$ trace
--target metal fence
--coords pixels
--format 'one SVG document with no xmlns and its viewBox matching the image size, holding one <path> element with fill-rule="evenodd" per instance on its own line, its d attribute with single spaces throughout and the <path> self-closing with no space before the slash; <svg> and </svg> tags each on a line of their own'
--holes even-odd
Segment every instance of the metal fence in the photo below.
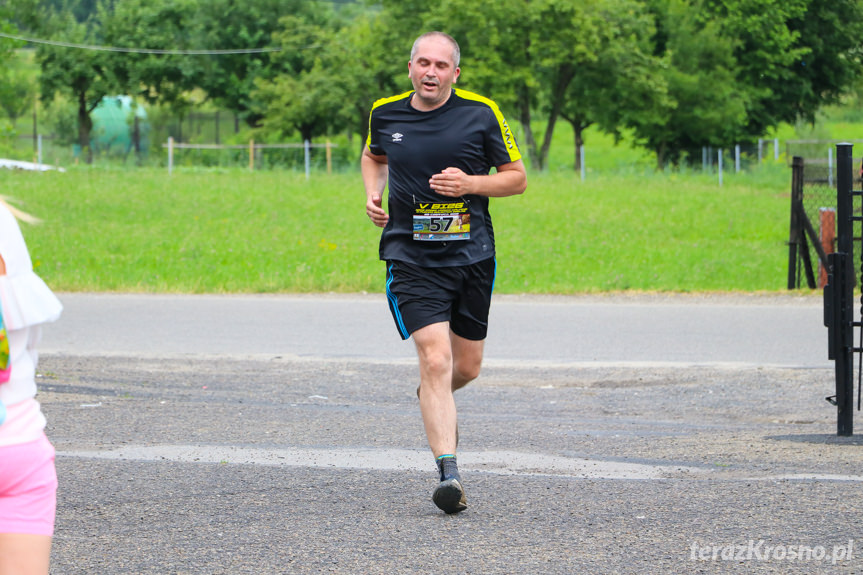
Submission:
<svg viewBox="0 0 863 575">
<path fill-rule="evenodd" d="M 680 164 L 689 168 L 709 173 L 717 173 L 721 171 L 727 173 L 737 173 L 753 168 L 768 160 L 778 160 L 780 156 L 780 144 L 778 139 L 760 139 L 753 142 L 724 147 L 703 146 L 695 148 L 686 148 L 681 153 Z"/>
<path fill-rule="evenodd" d="M 824 290 L 824 312 L 825 324 L 828 328 L 828 358 L 835 361 L 835 379 L 836 395 L 825 398 L 837 407 L 837 433 L 840 437 L 853 435 L 854 357 L 858 359 L 857 379 L 858 387 L 858 411 L 860 407 L 860 387 L 863 381 L 863 322 L 855 321 L 855 304 L 853 300 L 857 265 L 854 256 L 855 239 L 859 241 L 853 229 L 863 221 L 858 208 L 863 192 L 854 190 L 854 182 L 859 180 L 860 168 L 856 169 L 852 154 L 852 143 L 843 143 L 836 146 L 838 170 L 837 177 L 837 209 L 836 213 L 837 243 L 835 252 L 829 255 L 827 266 L 829 271 L 827 284 Z M 855 328 L 859 329 L 859 345 L 855 345 Z"/>
<path fill-rule="evenodd" d="M 249 165 L 247 146 L 249 135 L 240 135 L 245 125 L 233 114 L 222 112 L 204 112 L 190 111 L 179 117 L 154 108 L 140 124 L 136 115 L 133 122 L 124 120 L 99 123 L 94 122 L 89 149 L 83 151 L 77 141 L 74 118 L 52 133 L 57 126 L 47 117 L 31 125 L 20 122 L 15 131 L 0 134 L 0 158 L 58 166 L 67 166 L 91 161 L 96 165 L 166 167 L 170 160 L 165 144 L 171 137 L 177 144 L 194 145 L 173 159 L 173 167 L 243 168 Z M 323 138 L 306 149 L 304 142 L 257 142 L 255 170 L 336 171 L 354 169 L 359 156 L 360 142 L 343 134 L 336 134 L 328 145 Z"/>
<path fill-rule="evenodd" d="M 805 285 L 811 289 L 822 287 L 826 279 L 825 265 L 827 255 L 835 250 L 835 211 L 837 207 L 837 169 L 834 155 L 836 142 L 826 141 L 800 141 L 786 142 L 787 153 L 795 153 L 789 159 L 792 171 L 791 198 L 791 221 L 789 239 L 788 289 L 796 289 Z M 853 177 L 854 184 L 861 183 L 861 158 L 851 159 L 856 168 Z M 854 238 L 861 238 L 860 223 L 855 223 Z M 859 212 L 859 206 L 854 209 Z"/>
<path fill-rule="evenodd" d="M 339 143 L 324 141 L 306 144 L 302 142 L 254 143 L 254 157 L 250 158 L 248 143 L 236 144 L 219 144 L 176 142 L 174 149 L 182 152 L 170 156 L 166 140 L 159 142 L 153 141 L 146 147 L 137 152 L 134 146 L 91 146 L 93 165 L 169 167 L 224 168 L 247 168 L 253 163 L 255 170 L 280 170 L 326 172 L 349 170 L 356 166 L 359 152 L 357 142 Z M 85 156 L 78 145 L 57 139 L 51 135 L 38 135 L 35 139 L 29 134 L 0 140 L 0 158 L 38 163 L 53 166 L 68 166 L 86 162 Z"/>
</svg>

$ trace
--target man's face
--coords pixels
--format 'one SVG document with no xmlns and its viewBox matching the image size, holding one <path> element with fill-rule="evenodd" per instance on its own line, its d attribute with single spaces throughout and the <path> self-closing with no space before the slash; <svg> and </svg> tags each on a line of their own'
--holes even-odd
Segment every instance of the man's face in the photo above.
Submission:
<svg viewBox="0 0 863 575">
<path fill-rule="evenodd" d="M 446 39 L 432 36 L 421 41 L 412 60 L 409 64 L 409 73 L 415 92 L 415 96 L 411 103 L 417 109 L 427 111 L 435 109 L 445 103 L 450 96 L 452 85 L 457 81 L 460 71 L 454 64 L 454 48 Z"/>
</svg>

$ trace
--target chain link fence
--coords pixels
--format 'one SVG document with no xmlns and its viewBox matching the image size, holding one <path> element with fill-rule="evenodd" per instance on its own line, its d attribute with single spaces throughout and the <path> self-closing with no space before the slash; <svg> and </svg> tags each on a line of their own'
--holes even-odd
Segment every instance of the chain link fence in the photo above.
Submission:
<svg viewBox="0 0 863 575">
<path fill-rule="evenodd" d="M 234 114 L 216 111 L 188 111 L 181 117 L 158 108 L 149 108 L 146 114 L 129 114 L 125 116 L 95 117 L 89 150 L 82 150 L 77 140 L 76 117 L 67 110 L 43 113 L 38 117 L 21 119 L 15 130 L 0 133 L 0 158 L 57 166 L 68 166 L 93 160 L 94 165 L 167 167 L 169 162 L 167 144 L 170 137 L 177 143 L 200 145 L 200 149 L 185 149 L 173 158 L 173 165 L 187 167 L 245 168 L 249 165 L 248 142 L 253 138 L 262 139 L 241 122 Z M 270 148 L 256 150 L 254 160 L 255 169 L 301 171 L 311 169 L 315 171 L 340 171 L 354 169 L 358 162 L 361 141 L 346 134 L 337 134 L 330 138 L 322 137 L 311 146 L 308 155 L 298 135 L 294 141 L 256 141 L 255 144 L 271 144 Z"/>
<path fill-rule="evenodd" d="M 819 274 L 819 264 L 820 258 L 816 244 L 825 239 L 822 252 L 829 253 L 835 250 L 835 240 L 836 232 L 834 215 L 837 203 L 836 162 L 835 164 L 836 144 L 843 142 L 852 143 L 859 147 L 854 156 L 854 185 L 857 190 L 861 185 L 861 162 L 863 158 L 863 140 L 788 140 L 786 144 L 786 159 L 793 172 L 799 171 L 798 175 L 792 177 L 792 212 L 789 242 L 791 255 L 797 255 L 789 258 L 789 289 L 798 288 L 806 285 L 811 288 L 821 287 L 825 278 L 824 274 Z M 854 227 L 854 237 L 857 242 L 861 237 L 860 222 L 855 222 Z M 819 241 L 815 242 L 806 228 L 806 220 Z M 855 199 L 854 213 L 861 213 L 860 200 Z M 795 209 L 799 212 L 795 219 Z M 815 285 L 810 281 L 814 278 Z"/>
<path fill-rule="evenodd" d="M 744 172 L 756 167 L 766 160 L 777 160 L 780 156 L 780 145 L 777 139 L 760 139 L 754 142 L 744 143 L 726 147 L 703 146 L 682 149 L 678 161 L 680 166 L 684 166 L 689 169 L 706 173 L 718 173 L 723 172 L 728 174 Z"/>
</svg>

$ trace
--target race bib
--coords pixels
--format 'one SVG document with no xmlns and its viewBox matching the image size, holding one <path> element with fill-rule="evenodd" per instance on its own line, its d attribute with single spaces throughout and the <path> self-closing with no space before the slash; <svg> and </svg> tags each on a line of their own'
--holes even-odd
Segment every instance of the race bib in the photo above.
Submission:
<svg viewBox="0 0 863 575">
<path fill-rule="evenodd" d="M 465 201 L 449 203 L 417 203 L 413 219 L 413 239 L 420 241 L 445 241 L 466 240 L 470 238 L 470 218 L 469 207 Z"/>
</svg>

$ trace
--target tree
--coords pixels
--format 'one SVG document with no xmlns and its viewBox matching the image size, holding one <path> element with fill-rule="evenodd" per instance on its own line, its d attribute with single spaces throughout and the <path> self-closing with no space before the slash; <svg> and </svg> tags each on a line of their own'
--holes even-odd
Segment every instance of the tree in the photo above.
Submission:
<svg viewBox="0 0 863 575">
<path fill-rule="evenodd" d="M 647 95 L 647 84 L 653 90 L 662 84 L 646 80 L 652 75 L 648 35 L 644 31 L 650 21 L 634 0 L 520 0 L 494 1 L 448 0 L 432 11 L 426 21 L 428 29 L 447 24 L 461 44 L 466 64 L 460 81 L 488 93 L 504 109 L 513 109 L 524 133 L 522 145 L 533 169 L 545 169 L 557 120 L 562 117 L 572 124 L 576 134 L 576 159 L 583 141 L 582 132 L 588 126 L 602 118 L 604 126 L 618 127 L 613 122 L 627 115 L 614 106 L 637 103 L 641 110 L 664 98 L 663 89 Z M 537 118 L 544 122 L 541 143 L 534 134 L 534 122 Z M 629 86 L 624 80 L 635 81 L 634 87 Z M 451 17 L 454 12 L 460 16 L 454 22 Z M 625 63 L 639 64 L 634 70 Z M 621 98 L 621 93 L 634 96 Z"/>
<path fill-rule="evenodd" d="M 107 94 L 126 93 L 143 98 L 149 102 L 166 103 L 175 109 L 184 107 L 188 91 L 196 86 L 197 67 L 194 59 L 187 56 L 135 53 L 134 49 L 177 50 L 187 49 L 189 40 L 194 41 L 197 6 L 196 0 L 101 0 L 85 22 L 79 23 L 72 12 L 47 13 L 39 22 L 38 32 L 53 40 L 78 45 L 74 47 L 40 44 L 36 55 L 41 67 L 40 85 L 43 99 L 51 101 L 56 94 L 65 94 L 77 105 L 78 142 L 89 164 L 92 160 L 90 142 L 93 123 L 91 113 Z M 130 51 L 114 51 L 108 47 L 125 49 Z"/>
<path fill-rule="evenodd" d="M 538 71 L 542 88 L 543 109 L 547 115 L 547 127 L 540 152 L 544 159 L 549 153 L 555 121 L 559 116 L 571 124 L 574 135 L 574 168 L 580 169 L 580 153 L 584 142 L 583 131 L 596 123 L 619 138 L 621 128 L 625 123 L 647 115 L 665 117 L 663 113 L 667 106 L 667 90 L 661 77 L 656 74 L 662 63 L 651 55 L 652 20 L 640 4 L 632 0 L 595 0 L 587 1 L 546 1 L 538 14 L 539 24 L 553 22 L 554 28 L 544 27 L 532 46 L 541 64 Z"/>
<path fill-rule="evenodd" d="M 686 151 L 708 145 L 719 146 L 732 144 L 743 134 L 746 121 L 747 95 L 736 83 L 737 65 L 734 57 L 735 39 L 724 35 L 718 21 L 700 18 L 701 6 L 682 0 L 655 0 L 651 6 L 657 22 L 654 38 L 654 55 L 668 64 L 657 71 L 663 78 L 668 91 L 669 104 L 665 113 L 652 116 L 629 117 L 628 123 L 633 129 L 639 143 L 651 149 L 656 154 L 657 166 L 660 170 L 669 162 L 677 164 Z"/>
<path fill-rule="evenodd" d="M 32 109 L 36 93 L 36 86 L 27 73 L 18 66 L 4 65 L 0 70 L 0 107 L 13 124 L 22 116 Z"/>
<path fill-rule="evenodd" d="M 13 3 L 18 14 L 24 18 L 21 22 L 25 28 L 32 29 L 38 27 L 38 14 L 43 13 L 66 13 L 72 16 L 77 22 L 82 23 L 89 21 L 95 16 L 98 0 L 15 0 Z"/>
<path fill-rule="evenodd" d="M 117 48 L 173 51 L 200 49 L 195 43 L 201 36 L 197 0 L 101 0 L 97 11 L 103 43 Z M 195 55 L 130 52 L 112 52 L 105 53 L 102 59 L 114 90 L 153 103 L 165 104 L 178 112 L 188 107 L 188 93 L 201 84 L 201 56 Z"/>
<path fill-rule="evenodd" d="M 348 133 L 361 135 L 357 152 L 362 153 L 369 127 L 369 116 L 372 105 L 378 99 L 411 89 L 407 74 L 407 64 L 412 38 L 408 38 L 401 26 L 392 26 L 388 18 L 392 15 L 370 14 L 366 12 L 357 14 L 338 36 L 334 53 L 337 59 L 336 70 L 337 81 L 344 86 L 343 91 L 347 107 L 345 120 Z"/>
<path fill-rule="evenodd" d="M 736 78 L 740 90 L 745 91 L 748 97 L 746 127 L 743 136 L 756 139 L 790 115 L 792 123 L 797 112 L 792 112 L 781 100 L 788 96 L 785 86 L 791 83 L 796 87 L 794 65 L 810 51 L 799 45 L 800 35 L 789 28 L 789 20 L 805 15 L 807 0 L 721 0 L 707 0 L 704 4 L 703 18 L 716 21 L 725 35 L 736 39 L 734 54 L 737 65 Z M 798 95 L 794 95 L 790 100 L 797 100 Z"/>
<path fill-rule="evenodd" d="M 520 122 L 524 135 L 524 141 L 520 143 L 533 168 L 543 168 L 543 160 L 533 132 L 533 114 L 538 102 L 537 63 L 530 43 L 543 32 L 534 28 L 536 21 L 536 3 L 525 0 L 443 0 L 426 16 L 424 30 L 439 29 L 448 31 L 460 44 L 462 55 L 462 73 L 458 82 L 464 87 L 480 92 L 496 101 L 506 117 L 514 117 Z"/>
<path fill-rule="evenodd" d="M 351 20 L 343 27 L 337 38 L 337 61 L 335 62 L 337 81 L 344 86 L 346 101 L 350 108 L 346 120 L 349 132 L 362 135 L 358 149 L 361 154 L 368 131 L 369 114 L 373 104 L 377 99 L 401 93 L 412 89 L 408 76 L 408 63 L 413 42 L 424 29 L 423 19 L 433 3 L 428 0 L 369 0 L 364 9 L 353 11 Z"/>
<path fill-rule="evenodd" d="M 11 132 L 16 117 L 20 115 L 19 111 L 22 104 L 26 106 L 31 103 L 32 98 L 27 98 L 27 94 L 21 94 L 17 88 L 22 85 L 13 75 L 8 64 L 13 58 L 16 42 L 0 37 L 0 107 L 10 119 L 10 124 L 4 121 L 0 122 L 0 133 Z M 0 6 L 0 32 L 14 35 L 15 29 L 9 20 L 12 14 Z"/>
<path fill-rule="evenodd" d="M 237 49 L 247 50 L 273 47 L 273 35 L 279 28 L 279 18 L 299 11 L 303 2 L 299 0 L 210 0 L 201 3 L 201 46 L 226 50 Z M 211 100 L 242 117 L 250 127 L 259 125 L 262 119 L 261 114 L 252 112 L 252 94 L 257 79 L 268 75 L 272 59 L 271 52 L 248 54 L 211 55 L 202 58 L 203 70 L 200 79 L 200 86 Z"/>
<path fill-rule="evenodd" d="M 812 121 L 817 110 L 822 106 L 838 102 L 841 95 L 847 92 L 863 74 L 863 62 L 861 58 L 861 38 L 863 34 L 863 4 L 857 0 L 834 0 L 830 2 L 811 0 L 806 13 L 789 21 L 790 30 L 799 33 L 799 46 L 809 47 L 809 55 L 796 64 L 797 76 L 808 89 L 804 89 L 796 109 L 797 115 Z M 795 93 L 793 86 L 788 86 L 788 91 Z"/>
<path fill-rule="evenodd" d="M 90 136 L 92 128 L 91 113 L 105 95 L 112 91 L 113 84 L 105 64 L 105 52 L 41 44 L 38 48 L 36 58 L 41 67 L 40 84 L 42 99 L 51 102 L 56 94 L 65 94 L 75 103 L 77 111 L 78 143 L 88 163 L 92 163 L 92 151 L 90 147 Z M 94 19 L 84 23 L 78 23 L 70 12 L 49 15 L 44 22 L 42 30 L 51 35 L 54 39 L 80 45 L 95 45 L 100 43 L 101 37 L 97 34 L 98 24 Z"/>
<path fill-rule="evenodd" d="M 724 33 L 738 40 L 734 52 L 738 65 L 737 83 L 749 93 L 747 133 L 750 137 L 758 137 L 782 122 L 794 122 L 799 119 L 813 121 L 816 112 L 823 106 L 836 102 L 861 74 L 860 38 L 863 33 L 863 4 L 856 0 L 839 0 L 828 2 L 816 0 L 710 0 L 705 3 L 705 16 L 718 21 Z"/>
<path fill-rule="evenodd" d="M 20 43 L 10 39 L 4 38 L 0 38 L 0 65 L 4 65 L 12 58 L 15 49 Z M 16 31 L 14 25 L 10 22 L 11 14 L 5 7 L 0 6 L 0 32 L 13 35 Z"/>
<path fill-rule="evenodd" d="M 7 2 L 0 4 L 0 21 L 4 21 L 3 27 L 3 31 L 7 33 L 14 33 L 18 30 L 32 30 L 36 28 L 40 19 L 40 5 L 39 0 L 17 0 L 13 3 Z"/>
<path fill-rule="evenodd" d="M 20 45 L 20 42 L 6 38 L 0 38 L 0 66 L 11 59 L 14 54 L 14 50 Z M 11 21 L 13 14 L 9 9 L 4 6 L 0 5 L 0 32 L 7 34 L 14 35 L 17 30 Z"/>
<path fill-rule="evenodd" d="M 572 0 L 546 0 L 535 5 L 532 28 L 541 30 L 539 34 L 532 34 L 530 48 L 537 64 L 536 75 L 541 91 L 540 98 L 546 117 L 546 126 L 542 143 L 539 149 L 535 166 L 541 169 L 546 166 L 555 126 L 567 103 L 571 104 L 577 77 L 599 60 L 604 26 L 599 20 L 598 2 L 591 0 L 584 2 Z M 574 119 L 570 121 L 577 130 L 576 141 L 580 149 L 581 125 L 589 123 L 587 119 L 579 121 Z M 586 109 L 586 101 L 581 102 L 582 109 Z M 576 149 L 576 159 L 580 152 Z"/>
<path fill-rule="evenodd" d="M 344 76 L 343 59 L 338 48 L 340 29 L 331 7 L 320 4 L 306 4 L 306 10 L 281 18 L 280 29 L 273 38 L 282 50 L 273 56 L 273 66 L 278 72 L 270 79 L 259 79 L 257 91 L 252 94 L 258 101 L 265 131 L 278 134 L 282 137 L 297 130 L 304 141 L 311 141 L 317 136 L 324 135 L 336 127 L 344 125 L 349 108 L 344 105 L 348 98 L 344 88 L 351 79 Z"/>
</svg>

